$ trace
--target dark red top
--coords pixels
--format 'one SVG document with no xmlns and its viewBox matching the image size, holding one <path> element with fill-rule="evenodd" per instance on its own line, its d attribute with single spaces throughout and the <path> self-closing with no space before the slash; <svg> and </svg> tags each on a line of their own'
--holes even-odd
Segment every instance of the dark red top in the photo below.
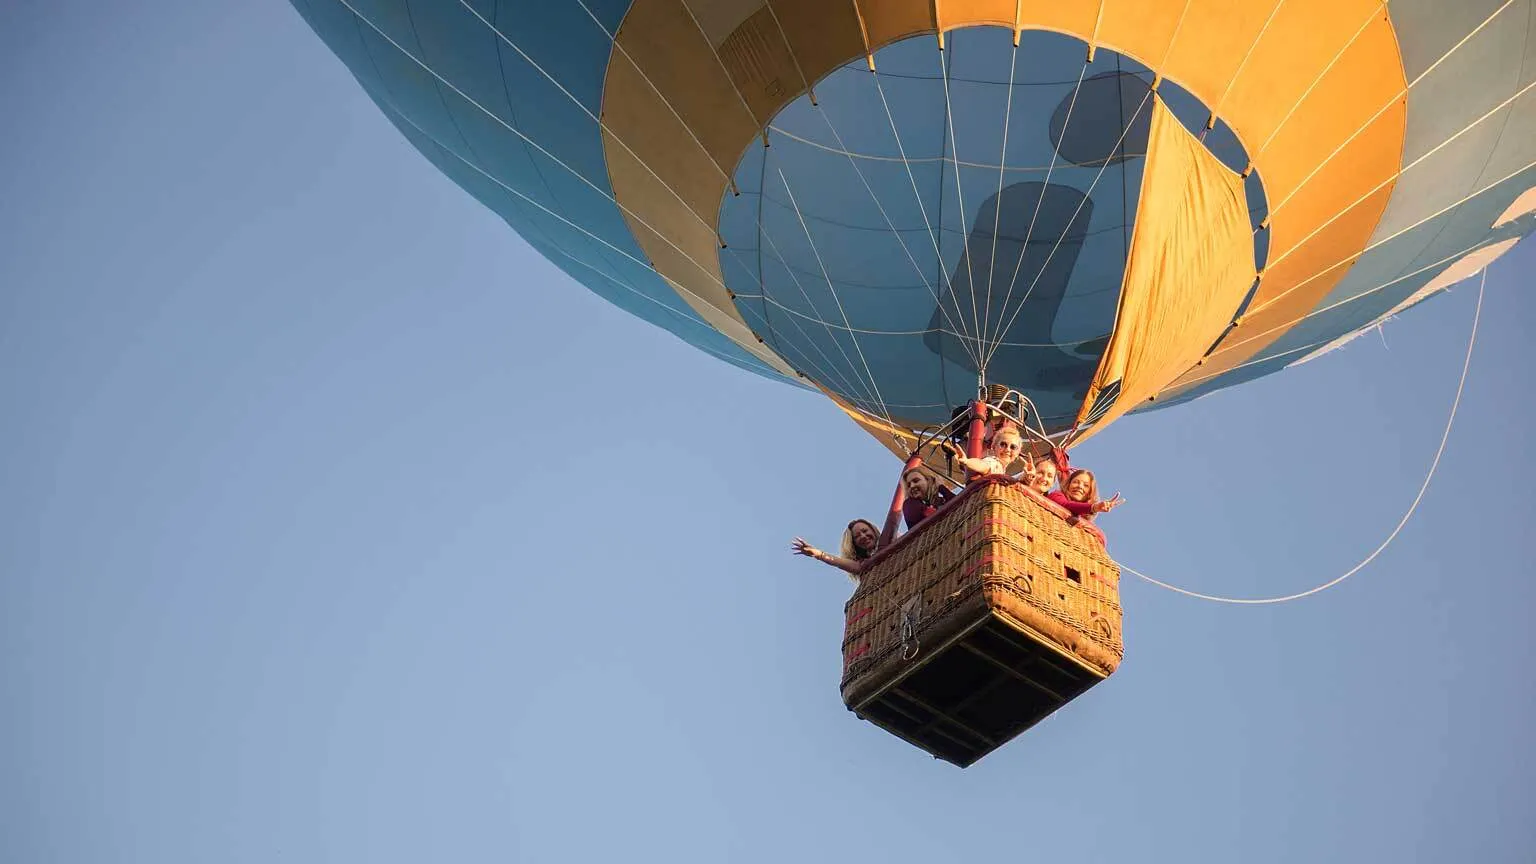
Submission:
<svg viewBox="0 0 1536 864">
<path fill-rule="evenodd" d="M 955 497 L 946 487 L 940 487 L 932 504 L 917 499 L 907 498 L 903 504 L 902 511 L 904 521 L 909 531 L 914 528 L 927 517 L 933 515 L 938 507 Z"/>
<path fill-rule="evenodd" d="M 1053 502 L 1067 510 L 1074 515 L 1091 517 L 1094 512 L 1093 505 L 1087 503 L 1074 501 L 1066 496 L 1064 492 L 1057 490 L 1049 493 L 1046 497 Z"/>
</svg>

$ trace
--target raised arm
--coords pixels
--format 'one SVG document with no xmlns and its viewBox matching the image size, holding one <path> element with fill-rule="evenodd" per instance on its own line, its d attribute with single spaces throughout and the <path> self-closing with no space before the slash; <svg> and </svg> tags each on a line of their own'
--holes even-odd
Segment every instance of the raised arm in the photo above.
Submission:
<svg viewBox="0 0 1536 864">
<path fill-rule="evenodd" d="M 961 456 L 956 458 L 956 462 L 971 472 L 978 474 L 987 474 L 992 473 L 991 465 L 988 461 L 981 458 L 972 458 Z"/>
<path fill-rule="evenodd" d="M 1096 512 L 1107 512 L 1124 503 L 1125 499 L 1117 492 L 1111 498 L 1097 502 L 1094 506 Z"/>
<path fill-rule="evenodd" d="M 1027 452 L 1023 457 L 1024 468 L 1017 477 L 1027 487 L 1033 485 L 1038 477 L 1033 458 Z"/>
<path fill-rule="evenodd" d="M 824 552 L 811 545 L 802 538 L 796 537 L 792 542 L 792 553 L 806 556 L 838 568 L 857 578 L 862 575 L 863 562 L 850 560 Z"/>
<path fill-rule="evenodd" d="M 988 474 L 992 473 L 990 464 L 982 458 L 974 458 L 968 457 L 964 449 L 950 442 L 946 442 L 945 446 L 953 455 L 955 462 L 974 474 Z"/>
</svg>

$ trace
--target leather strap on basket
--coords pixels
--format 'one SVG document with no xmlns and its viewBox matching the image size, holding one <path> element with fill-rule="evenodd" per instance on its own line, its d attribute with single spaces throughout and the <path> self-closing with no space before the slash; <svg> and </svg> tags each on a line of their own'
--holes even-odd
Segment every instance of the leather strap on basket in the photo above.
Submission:
<svg viewBox="0 0 1536 864">
<path fill-rule="evenodd" d="M 901 611 L 901 627 L 900 631 L 902 654 L 903 660 L 911 660 L 916 657 L 920 649 L 920 643 L 917 637 L 917 629 L 922 617 L 922 593 L 916 593 L 903 604 Z"/>
</svg>

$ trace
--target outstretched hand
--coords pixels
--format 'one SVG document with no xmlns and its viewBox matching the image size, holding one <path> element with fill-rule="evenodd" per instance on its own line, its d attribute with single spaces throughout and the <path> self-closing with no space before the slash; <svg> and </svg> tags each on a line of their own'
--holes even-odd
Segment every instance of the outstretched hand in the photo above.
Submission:
<svg viewBox="0 0 1536 864">
<path fill-rule="evenodd" d="M 810 544 L 802 538 L 796 537 L 792 542 L 791 546 L 793 554 L 801 555 L 814 558 L 820 556 L 820 550 Z"/>
<path fill-rule="evenodd" d="M 1094 508 L 1096 512 L 1107 512 L 1126 502 L 1118 492 L 1109 499 L 1098 502 Z"/>
<path fill-rule="evenodd" d="M 1037 480 L 1039 476 L 1033 460 L 1026 455 L 1023 457 L 1024 467 L 1018 478 L 1028 486 L 1033 486 Z"/>
</svg>

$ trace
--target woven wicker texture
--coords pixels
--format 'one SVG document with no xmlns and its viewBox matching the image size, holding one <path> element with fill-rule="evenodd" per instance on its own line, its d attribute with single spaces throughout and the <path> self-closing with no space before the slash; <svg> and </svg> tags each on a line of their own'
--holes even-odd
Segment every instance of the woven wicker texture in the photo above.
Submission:
<svg viewBox="0 0 1536 864">
<path fill-rule="evenodd" d="M 1000 617 L 1034 640 L 1058 649 L 1101 676 L 1112 674 L 1123 656 L 1118 567 L 1093 537 L 1065 521 L 1059 509 L 1015 483 L 996 479 L 975 482 L 958 498 L 880 555 L 867 571 L 847 605 L 842 692 L 850 707 L 904 673 L 931 651 L 990 616 Z"/>
</svg>

